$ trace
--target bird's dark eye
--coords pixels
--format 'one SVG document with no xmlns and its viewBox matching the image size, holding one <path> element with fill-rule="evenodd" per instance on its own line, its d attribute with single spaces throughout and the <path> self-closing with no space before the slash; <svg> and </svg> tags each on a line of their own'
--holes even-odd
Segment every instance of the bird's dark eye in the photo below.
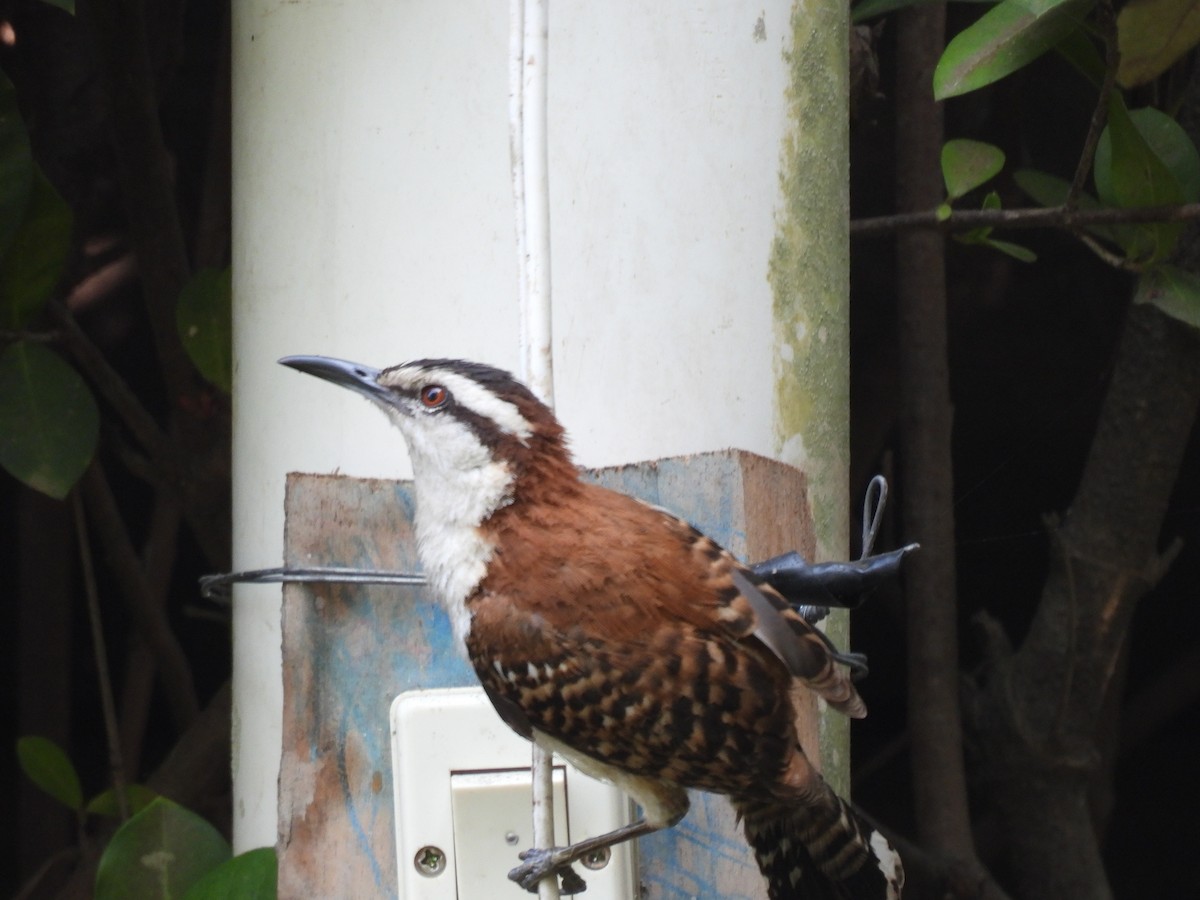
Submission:
<svg viewBox="0 0 1200 900">
<path fill-rule="evenodd" d="M 426 409 L 436 409 L 446 404 L 450 396 L 449 391 L 444 387 L 440 385 L 429 385 L 422 389 L 420 396 L 421 402 Z"/>
</svg>

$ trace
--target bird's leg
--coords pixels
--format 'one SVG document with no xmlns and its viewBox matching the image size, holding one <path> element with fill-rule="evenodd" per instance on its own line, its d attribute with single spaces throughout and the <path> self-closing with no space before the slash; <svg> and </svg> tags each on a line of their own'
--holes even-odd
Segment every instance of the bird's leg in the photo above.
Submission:
<svg viewBox="0 0 1200 900">
<path fill-rule="evenodd" d="M 643 815 L 639 820 L 598 836 L 585 839 L 565 847 L 537 848 L 524 851 L 519 856 L 523 863 L 508 873 L 508 878 L 527 890 L 536 893 L 538 882 L 552 874 L 562 877 L 562 893 L 582 893 L 587 885 L 571 867 L 571 863 L 620 843 L 645 836 L 679 823 L 689 811 L 688 793 L 677 784 L 645 776 L 634 776 L 600 760 L 578 752 L 554 738 L 534 729 L 534 739 L 545 748 L 568 760 L 585 775 L 616 785 L 641 807 Z"/>
<path fill-rule="evenodd" d="M 588 887 L 570 866 L 575 861 L 623 842 L 640 838 L 676 824 L 688 813 L 688 793 L 682 787 L 644 775 L 632 775 L 594 757 L 586 755 L 534 728 L 534 740 L 573 765 L 585 775 L 618 787 L 643 810 L 640 820 L 564 847 L 537 847 L 519 854 L 524 862 L 509 873 L 509 878 L 531 893 L 538 893 L 538 882 L 552 874 L 563 877 L 563 894 L 580 894 Z"/>
<path fill-rule="evenodd" d="M 562 878 L 562 892 L 568 894 L 582 893 L 586 887 L 584 880 L 570 867 L 572 863 L 589 855 L 609 848 L 619 843 L 642 837 L 660 830 L 665 825 L 652 823 L 642 819 L 602 835 L 585 839 L 565 847 L 535 848 L 524 851 L 518 855 L 524 863 L 508 872 L 508 878 L 532 893 L 537 893 L 539 881 L 553 874 Z"/>
</svg>

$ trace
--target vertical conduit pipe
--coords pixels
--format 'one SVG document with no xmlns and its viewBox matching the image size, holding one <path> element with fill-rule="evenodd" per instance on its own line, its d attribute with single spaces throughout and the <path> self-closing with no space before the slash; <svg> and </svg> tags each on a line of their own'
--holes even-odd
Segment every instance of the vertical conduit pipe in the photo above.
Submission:
<svg viewBox="0 0 1200 900">
<path fill-rule="evenodd" d="M 551 342 L 550 247 L 547 104 L 548 0 L 512 0 L 510 10 L 510 144 L 519 277 L 521 377 L 538 397 L 553 408 L 553 375 Z M 531 763 L 533 836 L 536 848 L 554 846 L 553 783 L 553 755 L 534 744 Z M 559 900 L 559 890 L 556 875 L 539 882 L 539 900 Z"/>
</svg>

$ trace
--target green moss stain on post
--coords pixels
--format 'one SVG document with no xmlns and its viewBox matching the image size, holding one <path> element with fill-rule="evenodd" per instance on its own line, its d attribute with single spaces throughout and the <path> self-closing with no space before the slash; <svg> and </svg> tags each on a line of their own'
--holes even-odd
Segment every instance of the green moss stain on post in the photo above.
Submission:
<svg viewBox="0 0 1200 900">
<path fill-rule="evenodd" d="M 773 298 L 776 435 L 780 459 L 807 472 L 819 550 L 824 558 L 845 558 L 847 550 L 849 385 L 848 314 L 848 95 L 847 4 L 829 0 L 801 0 L 792 6 L 790 51 L 784 53 L 791 77 L 786 93 L 788 118 L 780 158 L 780 197 L 769 265 Z M 849 789 L 848 724 L 841 715 L 822 716 L 822 756 L 824 773 L 839 790 Z M 836 614 L 827 623 L 827 630 L 839 646 L 846 646 L 848 627 L 846 614 Z"/>
<path fill-rule="evenodd" d="M 827 0 L 808 0 L 792 7 L 792 49 L 786 56 L 791 75 L 787 95 L 788 122 L 780 158 L 780 197 L 768 274 L 773 291 L 774 345 L 777 409 L 776 430 L 782 460 L 802 467 L 809 474 L 818 540 L 823 553 L 843 555 L 846 549 L 848 456 L 848 312 L 847 24 L 845 5 Z"/>
</svg>

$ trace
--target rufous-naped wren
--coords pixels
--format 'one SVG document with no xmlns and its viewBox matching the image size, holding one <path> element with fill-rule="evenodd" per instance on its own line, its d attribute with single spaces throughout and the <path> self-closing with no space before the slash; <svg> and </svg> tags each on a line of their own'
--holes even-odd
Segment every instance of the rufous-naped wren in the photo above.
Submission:
<svg viewBox="0 0 1200 900">
<path fill-rule="evenodd" d="M 513 730 L 627 792 L 643 809 L 641 820 L 566 847 L 526 851 L 509 877 L 531 891 L 552 872 L 576 890 L 582 883 L 570 864 L 593 851 L 676 824 L 688 810 L 687 787 L 729 795 L 775 900 L 826 898 L 899 899 L 903 878 L 901 860 L 886 839 L 825 783 L 799 746 L 794 686 L 802 683 L 849 717 L 865 716 L 865 706 L 829 644 L 767 584 L 757 582 L 731 554 L 672 514 L 581 479 L 568 450 L 563 428 L 549 409 L 507 372 L 474 362 L 429 358 L 381 369 L 319 356 L 292 356 L 281 363 L 363 394 L 386 413 L 407 442 L 414 475 L 418 550 L 425 572 L 492 704 Z"/>
</svg>

